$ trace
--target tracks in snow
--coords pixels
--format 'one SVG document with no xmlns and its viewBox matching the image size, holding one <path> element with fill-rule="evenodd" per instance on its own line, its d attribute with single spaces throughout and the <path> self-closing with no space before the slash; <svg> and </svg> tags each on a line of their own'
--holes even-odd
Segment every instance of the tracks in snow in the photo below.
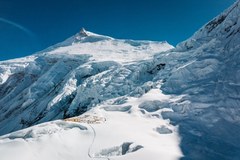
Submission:
<svg viewBox="0 0 240 160">
<path fill-rule="evenodd" d="M 96 132 L 94 128 L 91 124 L 88 124 L 91 129 L 92 129 L 93 133 L 93 138 L 91 143 L 88 149 L 88 156 L 92 159 L 97 159 L 110 160 L 110 158 L 106 157 L 99 157 L 91 155 L 91 150 L 95 141 L 96 137 Z"/>
</svg>

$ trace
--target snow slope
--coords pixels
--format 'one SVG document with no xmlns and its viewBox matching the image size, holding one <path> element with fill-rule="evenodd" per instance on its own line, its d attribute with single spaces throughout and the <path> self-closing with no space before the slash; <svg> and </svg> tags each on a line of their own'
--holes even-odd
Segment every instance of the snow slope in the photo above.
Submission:
<svg viewBox="0 0 240 160">
<path fill-rule="evenodd" d="M 143 41 L 129 40 L 124 40 L 116 39 L 106 36 L 96 34 L 82 29 L 79 33 L 63 42 L 58 44 L 55 46 L 51 47 L 45 51 L 48 56 L 55 57 L 61 57 L 67 55 L 65 54 L 72 55 L 91 55 L 90 61 L 115 61 L 119 63 L 126 63 L 143 60 L 149 59 L 153 55 L 160 52 L 168 50 L 174 48 L 166 42 Z"/>
<path fill-rule="evenodd" d="M 174 48 L 165 42 L 119 40 L 109 37 L 95 34 L 84 30 L 67 40 L 30 57 L 8 61 L 1 62 L 0 67 L 1 72 L 0 77 L 0 134 L 4 136 L 0 137 L 0 151 L 1 159 L 16 159 L 11 150 L 19 154 L 17 159 L 128 159 L 157 159 L 234 159 L 238 160 L 240 156 L 240 108 L 240 25 L 240 0 L 204 26 L 191 37 Z M 55 119 L 63 119 L 73 117 L 79 122 L 64 121 Z M 28 128 L 16 132 L 12 132 L 23 128 Z M 95 118 L 102 120 L 98 123 Z M 28 148 L 32 149 L 30 154 Z"/>
<path fill-rule="evenodd" d="M 17 159 L 21 160 L 28 159 L 36 160 L 47 159 L 74 159 L 72 160 L 82 159 L 86 160 L 91 159 L 113 159 L 117 160 L 128 159 L 137 160 L 146 159 L 150 156 L 152 160 L 158 160 L 160 157 L 167 160 L 177 159 L 182 156 L 179 146 L 179 139 L 176 126 L 171 125 L 168 120 L 160 119 L 149 113 L 142 113 L 139 109 L 139 105 L 148 102 L 148 103 L 159 102 L 162 100 L 170 98 L 163 95 L 156 89 L 149 92 L 141 98 L 132 98 L 126 99 L 126 103 L 122 104 L 113 104 L 113 100 L 118 101 L 120 100 L 114 99 L 96 107 L 90 111 L 80 116 L 85 120 L 87 116 L 91 116 L 104 117 L 105 120 L 99 124 L 95 123 L 88 123 L 66 122 L 59 120 L 42 124 L 9 134 L 1 137 L 0 142 L 0 151 L 2 160 L 13 159 Z M 160 113 L 166 109 L 161 109 L 156 112 L 155 115 Z M 13 151 L 16 154 L 8 154 Z"/>
<path fill-rule="evenodd" d="M 55 119 L 60 119 L 82 113 L 87 109 L 105 99 L 111 98 L 131 92 L 137 84 L 142 82 L 134 82 L 138 75 L 138 73 L 131 74 L 136 70 L 136 62 L 151 58 L 156 53 L 174 48 L 166 42 L 137 41 L 129 40 L 119 40 L 104 36 L 99 35 L 83 30 L 81 32 L 63 42 L 34 55 L 24 58 L 0 62 L 0 111 L 1 115 L 0 120 L 0 135 L 4 134 L 34 125 L 40 123 Z M 130 89 L 125 90 L 124 88 L 120 90 L 116 89 L 121 83 Z M 96 87 L 88 87 L 92 83 L 98 83 Z M 129 75 L 133 78 L 129 81 L 125 81 Z M 101 81 L 96 81 L 95 78 L 101 78 Z M 103 89 L 104 94 L 99 92 Z M 139 72 L 141 72 L 141 68 L 138 68 Z"/>
<path fill-rule="evenodd" d="M 163 117 L 171 119 L 172 123 L 179 125 L 179 133 L 182 139 L 181 146 L 185 159 L 239 159 L 240 155 L 240 146 L 238 142 L 240 141 L 240 107 L 240 46 L 240 0 L 213 20 L 204 26 L 191 37 L 177 46 L 175 50 L 164 55 L 157 56 L 155 61 L 170 61 L 166 68 L 165 73 L 157 73 L 156 80 L 166 75 L 165 82 L 161 88 L 165 94 L 181 95 L 184 97 L 176 104 L 169 104 L 175 113 L 165 113 Z"/>
</svg>

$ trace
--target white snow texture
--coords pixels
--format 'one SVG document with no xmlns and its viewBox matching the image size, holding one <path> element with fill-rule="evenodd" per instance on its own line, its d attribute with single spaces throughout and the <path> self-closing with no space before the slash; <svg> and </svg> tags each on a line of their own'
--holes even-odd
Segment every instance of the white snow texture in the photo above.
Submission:
<svg viewBox="0 0 240 160">
<path fill-rule="evenodd" d="M 96 159 L 117 160 L 152 160 L 199 159 L 212 160 L 227 159 L 236 160 L 240 159 L 240 38 L 240 1 L 238 0 L 228 9 L 205 25 L 191 37 L 180 44 L 175 48 L 166 42 L 122 40 L 92 33 L 83 29 L 79 33 L 60 43 L 27 57 L 0 62 L 0 160 L 43 160 L 80 160 Z"/>
</svg>

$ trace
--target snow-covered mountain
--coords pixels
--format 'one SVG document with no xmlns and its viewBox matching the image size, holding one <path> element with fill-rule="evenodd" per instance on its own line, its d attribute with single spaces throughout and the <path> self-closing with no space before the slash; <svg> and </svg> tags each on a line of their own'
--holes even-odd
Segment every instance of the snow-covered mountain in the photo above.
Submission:
<svg viewBox="0 0 240 160">
<path fill-rule="evenodd" d="M 65 41 L 29 57 L 0 62 L 0 135 L 0 150 L 1 160 L 18 159 L 65 159 L 107 159 L 142 160 L 149 159 L 154 160 L 165 159 L 240 159 L 240 153 L 240 84 L 240 2 L 239 0 L 228 9 L 204 26 L 191 37 L 174 48 L 166 42 L 122 40 L 96 34 L 83 30 Z"/>
<path fill-rule="evenodd" d="M 35 124 L 55 119 L 62 119 L 67 117 L 79 115 L 88 109 L 105 100 L 130 93 L 144 81 L 136 80 L 140 74 L 134 71 L 145 72 L 140 69 L 145 67 L 145 65 L 140 66 L 135 63 L 151 58 L 154 54 L 174 48 L 166 42 L 137 41 L 129 40 L 119 40 L 85 31 L 81 29 L 81 32 L 61 43 L 49 48 L 42 52 L 28 57 L 7 61 L 0 62 L 0 68 L 1 72 L 0 79 L 1 84 L 0 97 L 0 109 L 1 113 L 0 122 L 0 134 L 4 134 L 34 125 Z"/>
</svg>

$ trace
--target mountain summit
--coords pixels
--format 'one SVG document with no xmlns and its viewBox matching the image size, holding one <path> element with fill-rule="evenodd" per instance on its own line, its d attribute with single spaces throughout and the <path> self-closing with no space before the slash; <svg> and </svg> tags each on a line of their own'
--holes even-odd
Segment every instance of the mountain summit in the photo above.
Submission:
<svg viewBox="0 0 240 160">
<path fill-rule="evenodd" d="M 83 28 L 82 28 L 79 33 L 80 36 L 87 37 L 88 36 L 87 31 Z"/>
</svg>

